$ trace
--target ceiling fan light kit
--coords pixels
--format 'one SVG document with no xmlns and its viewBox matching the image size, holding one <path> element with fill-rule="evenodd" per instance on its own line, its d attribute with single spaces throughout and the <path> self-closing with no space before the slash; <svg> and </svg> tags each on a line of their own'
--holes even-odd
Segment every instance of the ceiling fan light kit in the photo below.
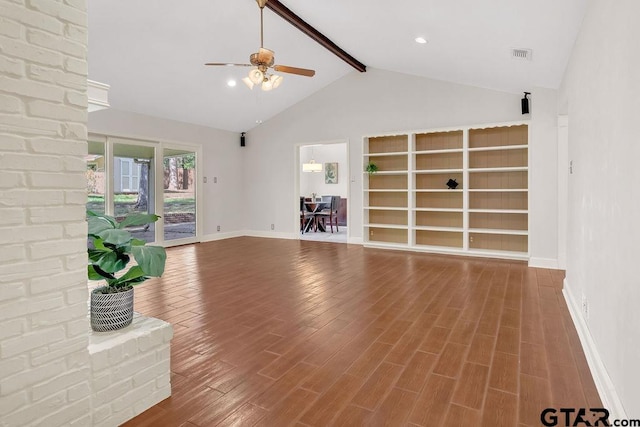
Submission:
<svg viewBox="0 0 640 427">
<path fill-rule="evenodd" d="M 274 52 L 263 47 L 263 10 L 268 0 L 256 0 L 260 9 L 260 35 L 261 41 L 259 51 L 250 55 L 250 64 L 220 63 L 207 63 L 204 65 L 215 66 L 251 66 L 255 67 L 250 70 L 248 76 L 242 79 L 242 80 L 249 89 L 253 89 L 254 85 L 259 85 L 263 91 L 270 91 L 280 86 L 283 80 L 283 76 L 267 73 L 269 68 L 279 72 L 311 77 L 315 75 L 315 71 L 313 70 L 274 64 Z"/>
</svg>

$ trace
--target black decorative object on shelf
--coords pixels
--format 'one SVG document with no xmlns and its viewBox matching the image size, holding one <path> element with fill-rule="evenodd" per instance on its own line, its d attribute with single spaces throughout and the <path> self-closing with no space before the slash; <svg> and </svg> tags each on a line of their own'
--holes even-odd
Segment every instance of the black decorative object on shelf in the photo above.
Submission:
<svg viewBox="0 0 640 427">
<path fill-rule="evenodd" d="M 446 184 L 447 185 L 449 189 L 456 189 L 459 184 L 455 179 L 449 179 Z"/>
</svg>

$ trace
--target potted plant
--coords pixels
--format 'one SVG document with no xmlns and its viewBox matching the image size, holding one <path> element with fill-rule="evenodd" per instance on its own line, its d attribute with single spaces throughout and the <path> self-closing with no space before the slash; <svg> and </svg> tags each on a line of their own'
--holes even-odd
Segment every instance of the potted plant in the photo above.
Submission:
<svg viewBox="0 0 640 427">
<path fill-rule="evenodd" d="M 132 323 L 133 315 L 133 286 L 143 282 L 150 277 L 159 277 L 164 273 L 166 254 L 164 247 L 154 246 L 147 246 L 145 241 L 133 237 L 126 227 L 133 226 L 143 226 L 157 221 L 160 217 L 153 214 L 129 214 L 120 221 L 110 216 L 87 211 L 88 229 L 88 279 L 104 281 L 107 285 L 96 288 L 91 293 L 90 314 L 92 330 L 100 332 L 122 329 Z M 132 258 L 136 262 L 124 272 Z"/>
<path fill-rule="evenodd" d="M 366 172 L 371 175 L 371 174 L 375 174 L 379 169 L 377 165 L 374 163 L 370 162 L 366 165 L 365 170 Z"/>
</svg>

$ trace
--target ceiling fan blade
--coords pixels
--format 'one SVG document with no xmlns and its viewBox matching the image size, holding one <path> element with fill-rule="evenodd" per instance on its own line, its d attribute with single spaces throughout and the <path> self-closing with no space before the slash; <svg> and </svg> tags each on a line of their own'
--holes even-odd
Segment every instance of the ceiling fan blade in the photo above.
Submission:
<svg viewBox="0 0 640 427">
<path fill-rule="evenodd" d="M 253 66 L 250 64 L 232 63 L 205 63 L 206 66 Z"/>
<path fill-rule="evenodd" d="M 277 65 L 272 68 L 276 71 L 277 71 L 285 73 L 294 74 L 303 76 L 312 77 L 315 75 L 315 70 L 300 68 L 288 66 L 281 65 Z"/>
</svg>

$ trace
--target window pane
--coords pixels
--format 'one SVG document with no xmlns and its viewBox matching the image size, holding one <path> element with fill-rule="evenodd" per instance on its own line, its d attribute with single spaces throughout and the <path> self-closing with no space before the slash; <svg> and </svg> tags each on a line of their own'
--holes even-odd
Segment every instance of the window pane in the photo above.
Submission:
<svg viewBox="0 0 640 427">
<path fill-rule="evenodd" d="M 87 185 L 87 192 L 88 194 L 86 208 L 96 213 L 105 214 L 105 157 L 104 159 L 105 147 L 103 142 L 88 141 L 88 154 L 86 157 L 87 167 L 86 171 Z"/>
<path fill-rule="evenodd" d="M 154 213 L 153 162 L 153 147 L 119 144 L 114 144 L 114 175 L 113 179 L 114 201 L 114 213 L 117 219 L 121 219 L 129 213 Z M 155 241 L 155 223 L 145 226 L 136 226 L 128 228 L 135 237 L 150 242 Z"/>
<path fill-rule="evenodd" d="M 164 156 L 164 229 L 164 240 L 171 240 L 194 237 L 196 233 L 196 206 L 195 202 L 196 166 L 196 156 L 194 152 L 182 150 L 164 149 Z"/>
</svg>

